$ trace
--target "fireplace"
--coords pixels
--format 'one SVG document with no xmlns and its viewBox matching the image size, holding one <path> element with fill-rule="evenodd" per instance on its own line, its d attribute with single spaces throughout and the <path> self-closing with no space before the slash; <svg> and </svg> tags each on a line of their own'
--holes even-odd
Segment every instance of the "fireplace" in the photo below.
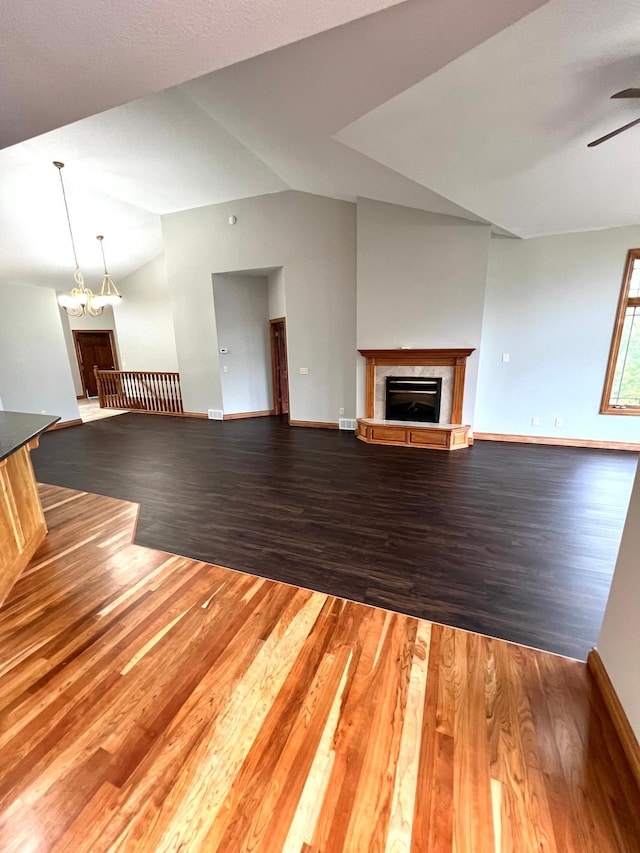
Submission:
<svg viewBox="0 0 640 853">
<path fill-rule="evenodd" d="M 450 451 L 466 448 L 474 442 L 469 434 L 470 426 L 462 424 L 466 361 L 474 349 L 401 349 L 358 350 L 366 360 L 365 377 L 365 417 L 357 417 L 357 438 L 366 443 Z"/>
<path fill-rule="evenodd" d="M 387 376 L 385 384 L 385 418 L 388 420 L 439 423 L 442 389 L 442 378 L 415 376 Z"/>
</svg>

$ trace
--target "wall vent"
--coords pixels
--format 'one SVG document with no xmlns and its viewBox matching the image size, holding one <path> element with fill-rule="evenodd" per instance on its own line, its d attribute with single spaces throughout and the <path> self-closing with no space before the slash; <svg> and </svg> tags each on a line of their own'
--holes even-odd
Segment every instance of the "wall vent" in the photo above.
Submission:
<svg viewBox="0 0 640 853">
<path fill-rule="evenodd" d="M 208 418 L 216 420 L 223 420 L 223 414 L 224 416 L 223 410 L 209 409 L 208 412 Z"/>
<path fill-rule="evenodd" d="M 341 430 L 355 431 L 357 425 L 355 419 L 350 419 L 340 418 L 338 422 L 339 426 Z"/>
</svg>

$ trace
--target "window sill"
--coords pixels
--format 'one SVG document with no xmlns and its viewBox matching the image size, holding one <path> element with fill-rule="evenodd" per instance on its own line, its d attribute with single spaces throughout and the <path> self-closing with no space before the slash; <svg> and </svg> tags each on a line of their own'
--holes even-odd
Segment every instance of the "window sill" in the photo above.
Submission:
<svg viewBox="0 0 640 853">
<path fill-rule="evenodd" d="M 601 407 L 599 414 L 606 415 L 633 416 L 640 416 L 640 407 L 634 406 L 636 407 L 617 408 L 609 406 Z"/>
</svg>

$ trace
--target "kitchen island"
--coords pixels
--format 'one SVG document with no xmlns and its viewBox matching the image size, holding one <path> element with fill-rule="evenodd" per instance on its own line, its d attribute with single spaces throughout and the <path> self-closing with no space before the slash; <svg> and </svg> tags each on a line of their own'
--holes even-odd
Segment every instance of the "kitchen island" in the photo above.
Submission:
<svg viewBox="0 0 640 853">
<path fill-rule="evenodd" d="M 54 416 L 0 411 L 0 607 L 3 604 L 14 584 L 47 534 L 46 526 L 30 457 L 30 450 L 37 447 L 40 435 L 61 418 Z"/>
</svg>

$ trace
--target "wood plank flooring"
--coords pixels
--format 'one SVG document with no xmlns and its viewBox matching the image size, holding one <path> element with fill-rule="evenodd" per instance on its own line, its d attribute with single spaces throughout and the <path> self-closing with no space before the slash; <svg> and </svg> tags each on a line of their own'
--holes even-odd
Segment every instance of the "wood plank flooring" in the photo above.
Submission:
<svg viewBox="0 0 640 853">
<path fill-rule="evenodd" d="M 90 398 L 78 400 L 78 406 L 80 417 L 85 424 L 93 421 L 115 416 L 126 413 L 128 410 L 100 408 L 99 403 L 97 398 Z"/>
<path fill-rule="evenodd" d="M 130 544 L 137 507 L 114 499 L 52 487 L 41 488 L 50 534 L 0 610 L 0 847 L 3 853 L 135 851 L 263 851 L 267 853 L 392 853 L 477 853 L 547 851 L 594 853 L 638 853 L 640 820 L 638 791 L 583 663 L 448 627 Z"/>
<path fill-rule="evenodd" d="M 217 422 L 128 414 L 45 435 L 32 459 L 39 481 L 124 499 L 142 504 L 136 543 L 325 592 L 586 660 L 586 656 L 597 641 L 637 461 L 635 453 L 485 442 L 455 453 L 365 445 L 346 432 L 290 428 L 278 418 Z"/>
</svg>

